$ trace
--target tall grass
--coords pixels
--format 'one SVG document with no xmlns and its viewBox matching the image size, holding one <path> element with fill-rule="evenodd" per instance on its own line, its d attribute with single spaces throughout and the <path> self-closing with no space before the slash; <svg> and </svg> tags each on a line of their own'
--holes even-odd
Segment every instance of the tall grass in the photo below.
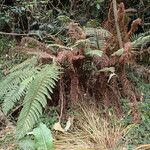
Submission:
<svg viewBox="0 0 150 150">
<path fill-rule="evenodd" d="M 110 114 L 109 113 L 110 116 L 108 120 L 104 119 L 102 116 L 101 112 L 96 107 L 92 107 L 85 104 L 81 104 L 78 109 L 77 111 L 76 109 L 77 114 L 75 115 L 74 124 L 74 128 L 72 133 L 67 133 L 62 135 L 58 135 L 59 139 L 55 141 L 56 147 L 57 150 L 60 150 L 64 148 L 66 150 L 126 150 L 127 144 L 127 140 L 126 142 L 125 138 L 129 131 L 133 126 L 131 125 L 126 127 L 122 125 L 122 121 L 117 119 L 114 115 Z"/>
</svg>

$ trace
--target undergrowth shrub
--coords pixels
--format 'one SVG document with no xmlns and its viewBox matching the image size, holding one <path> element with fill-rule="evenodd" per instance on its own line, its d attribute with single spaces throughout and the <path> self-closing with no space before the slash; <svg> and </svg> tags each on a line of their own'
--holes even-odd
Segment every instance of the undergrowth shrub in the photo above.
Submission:
<svg viewBox="0 0 150 150">
<path fill-rule="evenodd" d="M 12 39 L 11 41 L 10 38 L 5 36 L 0 36 L 0 51 L 1 55 L 0 56 L 1 56 L 8 53 L 10 48 L 14 46 L 15 46 L 16 43 L 15 40 Z"/>
<path fill-rule="evenodd" d="M 149 141 L 150 137 L 149 130 L 150 132 L 150 119 L 149 121 L 150 115 L 149 113 L 150 109 L 150 93 L 149 91 L 150 87 L 149 83 L 145 83 L 142 77 L 138 77 L 134 72 L 130 72 L 128 73 L 131 79 L 136 83 L 136 87 L 142 92 L 142 95 L 143 97 L 139 103 L 139 109 L 141 113 L 141 120 L 139 124 L 130 132 L 128 136 L 133 138 L 129 140 L 129 144 L 131 145 L 135 145 L 148 144 L 150 143 Z M 130 119 L 130 115 L 129 114 L 125 121 L 127 125 L 128 124 L 129 124 L 131 117 Z M 124 110 L 128 110 L 129 112 L 129 108 L 126 104 L 126 106 Z"/>
</svg>

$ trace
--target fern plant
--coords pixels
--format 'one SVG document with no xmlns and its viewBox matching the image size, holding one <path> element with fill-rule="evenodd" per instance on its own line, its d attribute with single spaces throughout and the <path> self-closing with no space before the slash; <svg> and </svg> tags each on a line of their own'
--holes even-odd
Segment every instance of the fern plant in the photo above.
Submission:
<svg viewBox="0 0 150 150">
<path fill-rule="evenodd" d="M 2 109 L 5 114 L 9 113 L 10 110 L 21 100 L 23 107 L 19 116 L 17 124 L 17 138 L 20 139 L 29 131 L 31 130 L 38 121 L 42 113 L 43 108 L 46 106 L 48 97 L 50 100 L 51 98 L 50 94 L 53 93 L 53 89 L 56 83 L 56 82 L 59 78 L 60 71 L 60 67 L 55 64 L 55 63 L 51 64 L 43 65 L 45 66 L 38 67 L 38 58 L 34 57 L 22 63 L 10 70 L 10 74 L 7 75 L 0 84 L 0 96 L 1 100 L 3 99 Z"/>
</svg>

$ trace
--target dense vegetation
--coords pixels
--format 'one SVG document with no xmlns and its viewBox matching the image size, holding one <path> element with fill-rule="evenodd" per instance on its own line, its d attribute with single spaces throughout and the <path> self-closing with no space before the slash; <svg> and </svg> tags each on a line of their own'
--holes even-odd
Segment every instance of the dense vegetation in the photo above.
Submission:
<svg viewBox="0 0 150 150">
<path fill-rule="evenodd" d="M 150 90 L 150 72 L 149 68 L 150 56 L 150 33 L 149 29 L 150 13 L 149 0 L 142 1 L 98 0 L 61 0 L 57 1 L 53 0 L 34 1 L 30 0 L 2 0 L 0 7 L 0 90 L 0 146 L 2 149 L 35 150 L 48 150 L 59 149 L 78 150 L 82 149 L 89 150 L 133 150 L 131 149 L 143 150 L 150 149 Z"/>
</svg>

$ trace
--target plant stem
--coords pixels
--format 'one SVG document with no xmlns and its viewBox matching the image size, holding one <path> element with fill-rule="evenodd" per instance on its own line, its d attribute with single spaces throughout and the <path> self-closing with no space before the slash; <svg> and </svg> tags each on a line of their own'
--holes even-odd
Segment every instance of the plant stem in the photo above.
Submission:
<svg viewBox="0 0 150 150">
<path fill-rule="evenodd" d="M 121 34 L 119 27 L 118 20 L 117 7 L 117 5 L 116 0 L 113 0 L 113 7 L 114 15 L 115 23 L 117 34 L 117 36 L 119 44 L 120 49 L 123 48 L 123 44 Z"/>
</svg>

